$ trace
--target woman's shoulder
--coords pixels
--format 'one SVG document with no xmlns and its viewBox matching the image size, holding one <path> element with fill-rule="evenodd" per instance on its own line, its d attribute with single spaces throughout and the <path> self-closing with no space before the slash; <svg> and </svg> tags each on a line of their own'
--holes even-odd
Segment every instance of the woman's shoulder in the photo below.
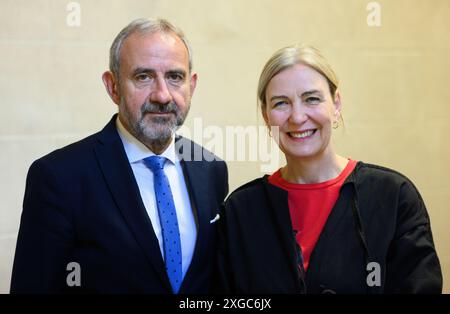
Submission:
<svg viewBox="0 0 450 314">
<path fill-rule="evenodd" d="M 396 170 L 387 167 L 359 161 L 354 171 L 356 184 L 360 186 L 369 186 L 375 194 L 378 188 L 384 191 L 402 190 L 402 191 L 414 194 L 420 197 L 418 190 L 412 181 L 404 174 Z"/>
<path fill-rule="evenodd" d="M 369 163 L 364 163 L 366 162 L 359 161 L 356 166 L 354 172 L 359 180 L 363 179 L 392 181 L 392 182 L 397 183 L 412 182 L 407 176 L 400 172 L 396 170 L 387 167 Z"/>
<path fill-rule="evenodd" d="M 268 175 L 264 175 L 263 177 L 257 178 L 242 185 L 231 192 L 226 201 L 227 204 L 232 203 L 239 202 L 237 203 L 252 202 L 260 202 L 266 198 L 270 195 L 270 198 L 284 197 L 288 193 L 284 190 L 268 182 Z"/>
<path fill-rule="evenodd" d="M 230 194 L 227 199 L 227 201 L 235 199 L 240 199 L 259 194 L 264 193 L 264 185 L 267 184 L 267 180 L 266 176 L 262 176 L 264 177 L 257 178 L 246 183 L 242 185 L 237 188 L 232 192 Z"/>
</svg>

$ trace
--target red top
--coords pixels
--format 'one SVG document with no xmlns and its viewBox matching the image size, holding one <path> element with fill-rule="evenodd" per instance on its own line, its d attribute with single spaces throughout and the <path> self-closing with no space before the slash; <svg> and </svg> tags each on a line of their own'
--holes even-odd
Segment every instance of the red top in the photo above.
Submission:
<svg viewBox="0 0 450 314">
<path fill-rule="evenodd" d="M 280 170 L 277 171 L 268 178 L 270 183 L 283 189 L 288 191 L 288 202 L 293 230 L 297 230 L 296 239 L 297 243 L 301 246 L 305 271 L 308 268 L 310 257 L 329 215 L 339 196 L 340 189 L 347 177 L 354 170 L 357 161 L 349 159 L 349 161 L 344 169 L 339 176 L 330 180 L 324 182 L 312 184 L 299 184 L 291 183 L 282 178 Z"/>
</svg>

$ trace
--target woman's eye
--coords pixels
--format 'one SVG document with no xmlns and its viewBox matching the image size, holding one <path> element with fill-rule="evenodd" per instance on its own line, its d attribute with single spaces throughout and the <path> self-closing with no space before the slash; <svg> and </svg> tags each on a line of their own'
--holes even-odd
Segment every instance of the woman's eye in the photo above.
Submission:
<svg viewBox="0 0 450 314">
<path fill-rule="evenodd" d="M 273 107 L 277 107 L 283 105 L 285 105 L 287 102 L 283 100 L 284 101 L 279 101 L 275 103 L 274 103 Z"/>
<path fill-rule="evenodd" d="M 308 97 L 306 100 L 306 102 L 312 104 L 316 104 L 320 102 L 321 100 L 320 98 L 316 97 Z"/>
</svg>

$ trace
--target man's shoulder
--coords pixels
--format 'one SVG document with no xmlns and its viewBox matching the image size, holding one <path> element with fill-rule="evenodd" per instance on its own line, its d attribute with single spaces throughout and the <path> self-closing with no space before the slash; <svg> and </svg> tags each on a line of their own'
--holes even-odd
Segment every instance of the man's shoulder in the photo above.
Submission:
<svg viewBox="0 0 450 314">
<path fill-rule="evenodd" d="M 95 144 L 97 141 L 98 132 L 94 134 L 90 135 L 85 138 L 57 149 L 39 158 L 37 161 L 44 162 L 57 163 L 74 162 L 81 161 L 85 157 L 92 154 Z"/>
<path fill-rule="evenodd" d="M 116 115 L 114 115 L 110 121 L 99 131 L 73 143 L 57 149 L 38 159 L 37 162 L 48 162 L 56 165 L 60 164 L 64 165 L 69 163 L 74 164 L 79 164 L 84 162 L 87 160 L 91 161 L 94 154 L 94 149 L 99 143 L 104 142 L 120 140 L 120 138 L 115 127 L 115 119 Z"/>
<path fill-rule="evenodd" d="M 57 182 L 74 182 L 78 180 L 78 178 L 90 175 L 96 162 L 94 155 L 94 144 L 97 140 L 96 137 L 97 133 L 61 148 L 55 150 L 33 161 L 29 168 L 27 176 L 27 184 L 31 184 L 31 182 L 44 182 L 50 180 L 57 180 Z"/>
</svg>

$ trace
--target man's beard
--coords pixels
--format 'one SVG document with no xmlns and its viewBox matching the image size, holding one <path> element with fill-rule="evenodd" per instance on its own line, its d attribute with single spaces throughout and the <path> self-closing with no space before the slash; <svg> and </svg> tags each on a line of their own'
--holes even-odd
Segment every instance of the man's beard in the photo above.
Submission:
<svg viewBox="0 0 450 314">
<path fill-rule="evenodd" d="M 167 104 L 162 104 L 146 102 L 141 107 L 140 114 L 135 119 L 125 104 L 125 100 L 121 98 L 121 108 L 123 108 L 123 115 L 129 127 L 131 132 L 136 138 L 147 146 L 157 148 L 165 147 L 170 141 L 175 132 L 184 122 L 190 108 L 190 103 L 185 112 L 181 111 L 177 104 L 173 101 Z M 162 116 L 148 116 L 152 113 L 169 113 L 168 115 Z"/>
</svg>

